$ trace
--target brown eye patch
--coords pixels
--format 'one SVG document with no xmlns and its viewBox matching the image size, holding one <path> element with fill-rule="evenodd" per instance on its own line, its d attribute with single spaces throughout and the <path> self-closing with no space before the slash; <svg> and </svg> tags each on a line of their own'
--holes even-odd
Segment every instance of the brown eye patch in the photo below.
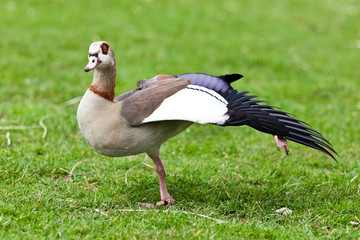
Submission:
<svg viewBox="0 0 360 240">
<path fill-rule="evenodd" d="M 102 43 L 100 47 L 101 47 L 102 51 L 103 54 L 106 55 L 108 54 L 109 46 L 108 44 L 104 42 L 105 43 Z"/>
</svg>

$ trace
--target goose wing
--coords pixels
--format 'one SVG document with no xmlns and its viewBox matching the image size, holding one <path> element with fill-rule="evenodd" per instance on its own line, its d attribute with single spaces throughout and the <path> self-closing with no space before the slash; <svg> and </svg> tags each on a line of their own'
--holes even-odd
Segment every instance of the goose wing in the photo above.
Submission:
<svg viewBox="0 0 360 240">
<path fill-rule="evenodd" d="M 224 80 L 219 79 L 213 82 L 211 87 L 200 85 L 201 77 L 206 76 L 207 79 L 203 79 L 208 85 L 211 81 L 208 80 L 213 76 L 200 74 L 192 75 L 187 75 L 174 77 L 160 80 L 152 79 L 146 81 L 141 79 L 137 84 L 141 89 L 133 93 L 128 97 L 123 100 L 123 106 L 120 114 L 129 122 L 131 126 L 138 126 L 144 123 L 169 120 L 179 120 L 190 121 L 202 124 L 207 124 L 209 123 L 221 125 L 229 118 L 227 114 L 228 108 L 227 109 L 228 102 L 221 94 L 213 89 L 217 85 L 219 81 L 223 82 L 227 89 L 231 86 L 226 81 L 233 81 L 233 79 L 224 77 Z M 198 82 L 192 83 L 194 79 Z M 194 78 L 191 80 L 186 78 Z"/>
</svg>

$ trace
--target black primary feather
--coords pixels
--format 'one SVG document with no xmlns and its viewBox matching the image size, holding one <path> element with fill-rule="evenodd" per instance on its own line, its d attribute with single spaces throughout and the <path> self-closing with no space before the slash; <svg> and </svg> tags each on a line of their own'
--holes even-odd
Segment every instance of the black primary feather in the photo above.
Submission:
<svg viewBox="0 0 360 240">
<path fill-rule="evenodd" d="M 229 84 L 231 84 L 231 83 L 240 79 L 243 78 L 243 75 L 239 74 L 225 74 L 227 75 L 222 75 L 217 77 L 223 80 Z"/>
<path fill-rule="evenodd" d="M 281 111 L 272 106 L 257 104 L 264 101 L 258 100 L 251 100 L 257 96 L 249 95 L 245 95 L 245 93 L 234 90 L 232 92 L 227 94 L 229 96 L 224 96 L 225 99 L 232 99 L 228 104 L 228 111 L 229 119 L 222 126 L 232 126 L 247 125 L 259 131 L 278 136 L 284 139 L 290 140 L 312 148 L 316 149 L 325 153 L 336 160 L 333 154 L 337 154 L 329 142 L 317 131 L 313 129 L 306 123 L 291 116 L 288 112 Z"/>
</svg>

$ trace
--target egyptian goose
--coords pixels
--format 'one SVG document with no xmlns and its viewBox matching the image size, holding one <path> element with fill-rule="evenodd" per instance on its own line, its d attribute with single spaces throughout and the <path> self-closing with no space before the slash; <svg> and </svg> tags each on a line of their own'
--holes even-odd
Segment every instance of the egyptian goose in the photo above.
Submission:
<svg viewBox="0 0 360 240">
<path fill-rule="evenodd" d="M 278 149 L 284 147 L 287 154 L 289 150 L 286 140 L 290 140 L 318 150 L 325 153 L 334 159 L 335 151 L 329 142 L 318 132 L 302 121 L 292 117 L 287 113 L 268 105 L 258 104 L 264 101 L 254 100 L 254 95 L 247 95 L 247 91 L 236 91 L 229 84 L 244 76 L 237 74 L 215 76 L 199 73 L 176 75 L 159 75 L 149 80 L 140 80 L 136 89 L 115 97 L 116 63 L 114 53 L 106 41 L 98 41 L 90 45 L 88 57 L 88 65 L 84 68 L 85 72 L 95 70 L 92 83 L 85 93 L 78 107 L 77 116 L 79 127 L 84 138 L 93 150 L 106 156 L 117 157 L 146 153 L 153 160 L 159 180 L 161 199 L 156 205 L 174 204 L 175 202 L 168 192 L 166 187 L 164 166 L 159 156 L 159 149 L 164 142 L 186 129 L 193 123 L 206 124 L 212 124 L 220 126 L 236 126 L 247 125 L 265 133 L 272 134 Z M 143 206 L 150 206 L 144 202 Z"/>
</svg>

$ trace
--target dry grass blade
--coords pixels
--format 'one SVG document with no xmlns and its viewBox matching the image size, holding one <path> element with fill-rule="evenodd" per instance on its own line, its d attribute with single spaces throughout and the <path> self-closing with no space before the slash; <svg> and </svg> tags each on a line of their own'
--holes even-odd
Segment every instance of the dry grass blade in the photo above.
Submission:
<svg viewBox="0 0 360 240">
<path fill-rule="evenodd" d="M 33 126 L 0 126 L 0 130 L 23 130 L 28 129 L 39 128 L 39 126 L 35 125 L 31 125 Z"/>
<path fill-rule="evenodd" d="M 64 169 L 60 167 L 59 169 L 69 174 L 71 173 L 65 169 Z"/>
<path fill-rule="evenodd" d="M 92 173 L 89 172 L 82 174 L 74 174 L 63 177 L 55 181 L 67 181 L 72 180 L 72 177 L 77 177 L 82 176 L 93 175 Z"/>
<path fill-rule="evenodd" d="M 10 146 L 11 145 L 10 132 L 7 132 L 6 135 L 7 142 L 7 146 Z"/>
<path fill-rule="evenodd" d="M 256 202 L 256 203 L 259 208 L 264 215 L 265 213 L 257 201 Z"/>
<path fill-rule="evenodd" d="M 192 212 L 177 210 L 166 210 L 162 212 L 179 213 L 181 213 L 189 215 L 194 215 L 211 220 L 215 221 L 219 223 L 229 223 L 229 221 L 222 220 L 214 218 L 211 217 L 206 215 Z M 151 210 L 141 209 L 118 209 L 119 212 L 143 212 L 160 211 L 156 209 Z"/>
<path fill-rule="evenodd" d="M 150 168 L 153 168 L 154 170 L 154 167 L 144 162 L 142 162 L 142 164 Z"/>
<path fill-rule="evenodd" d="M 229 221 L 222 220 L 210 217 L 206 215 L 196 213 L 185 211 L 171 211 L 169 212 L 182 213 L 187 214 L 194 215 L 205 218 L 215 221 L 219 223 L 228 223 Z"/>
<path fill-rule="evenodd" d="M 139 163 L 141 164 L 138 164 L 127 170 L 126 174 L 125 175 L 125 184 L 129 184 L 128 183 L 127 177 L 129 172 L 130 171 L 135 168 L 143 164 L 144 163 Z"/>
<path fill-rule="evenodd" d="M 79 103 L 81 101 L 82 97 L 83 96 L 80 96 L 76 97 L 67 101 L 63 103 L 65 106 L 73 105 Z"/>
<path fill-rule="evenodd" d="M 42 139 L 46 139 L 45 138 L 47 134 L 47 128 L 43 122 L 44 120 L 48 118 L 48 116 L 44 116 L 42 117 L 41 117 L 39 121 L 39 125 L 40 125 L 42 129 L 43 127 L 43 132 Z"/>
<path fill-rule="evenodd" d="M 353 177 L 350 181 L 351 184 L 359 175 L 357 175 Z"/>
<path fill-rule="evenodd" d="M 73 167 L 70 172 L 70 175 L 72 175 L 76 167 L 81 163 L 88 161 L 88 159 L 84 159 L 86 160 L 82 160 L 76 163 Z"/>
<path fill-rule="evenodd" d="M 73 173 L 76 167 L 81 163 L 88 161 L 88 159 L 84 159 L 86 160 L 82 160 L 78 162 L 74 165 L 69 173 L 69 176 L 67 176 L 67 177 L 71 176 L 73 176 Z M 72 181 L 72 178 L 70 177 L 70 179 L 68 180 Z"/>
</svg>

